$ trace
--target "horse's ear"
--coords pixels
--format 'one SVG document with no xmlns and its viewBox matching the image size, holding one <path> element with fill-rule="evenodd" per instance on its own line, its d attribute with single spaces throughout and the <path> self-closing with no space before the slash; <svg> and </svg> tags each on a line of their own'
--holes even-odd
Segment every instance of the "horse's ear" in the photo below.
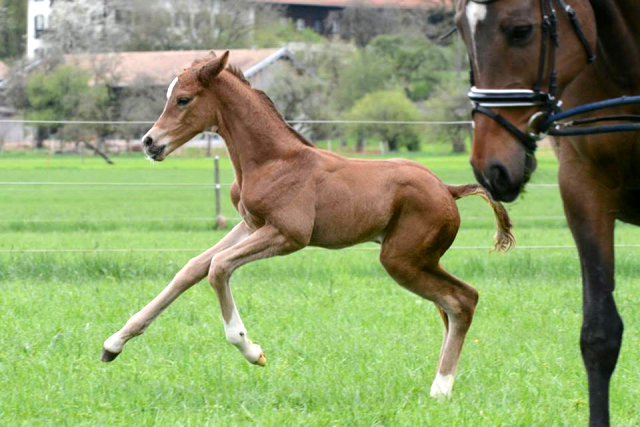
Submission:
<svg viewBox="0 0 640 427">
<path fill-rule="evenodd" d="M 198 72 L 197 76 L 199 81 L 203 86 L 207 87 L 224 69 L 227 66 L 229 58 L 229 51 L 226 51 L 222 56 L 214 58 L 203 65 Z"/>
</svg>

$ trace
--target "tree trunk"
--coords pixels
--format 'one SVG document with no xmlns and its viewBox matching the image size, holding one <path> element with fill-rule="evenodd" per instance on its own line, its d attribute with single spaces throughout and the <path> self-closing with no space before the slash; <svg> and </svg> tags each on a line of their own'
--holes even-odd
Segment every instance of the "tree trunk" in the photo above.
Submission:
<svg viewBox="0 0 640 427">
<path fill-rule="evenodd" d="M 387 141 L 389 151 L 394 152 L 398 151 L 398 143 L 396 138 L 392 138 Z"/>
<path fill-rule="evenodd" d="M 452 134 L 452 139 L 451 137 L 452 145 L 452 151 L 455 153 L 462 153 L 466 152 L 466 148 L 465 144 L 464 139 L 458 130 L 456 132 Z"/>
<path fill-rule="evenodd" d="M 35 138 L 35 144 L 34 148 L 36 149 L 40 149 L 44 147 L 44 141 L 46 137 L 47 133 L 46 128 L 38 126 L 36 129 Z"/>
</svg>

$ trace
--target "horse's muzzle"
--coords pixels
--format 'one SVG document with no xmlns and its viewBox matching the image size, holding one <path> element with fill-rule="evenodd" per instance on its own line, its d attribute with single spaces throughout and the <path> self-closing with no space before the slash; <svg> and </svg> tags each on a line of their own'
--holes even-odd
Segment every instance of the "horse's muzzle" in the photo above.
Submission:
<svg viewBox="0 0 640 427">
<path fill-rule="evenodd" d="M 524 179 L 515 179 L 505 166 L 498 161 L 493 160 L 488 164 L 484 171 L 479 171 L 474 168 L 474 173 L 479 183 L 488 190 L 493 198 L 498 201 L 507 202 L 512 202 L 517 198 L 525 184 Z"/>
</svg>

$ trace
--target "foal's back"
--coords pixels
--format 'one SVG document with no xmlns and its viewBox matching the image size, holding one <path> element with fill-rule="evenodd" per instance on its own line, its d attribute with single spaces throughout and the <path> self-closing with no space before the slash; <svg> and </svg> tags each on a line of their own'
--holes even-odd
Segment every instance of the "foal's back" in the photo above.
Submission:
<svg viewBox="0 0 640 427">
<path fill-rule="evenodd" d="M 423 166 L 415 162 L 403 159 L 373 160 L 347 159 L 320 149 L 312 149 L 314 153 L 313 177 L 316 183 L 316 212 L 311 245 L 335 248 L 348 246 L 366 241 L 381 241 L 400 216 L 406 217 L 416 213 L 421 223 L 416 226 L 434 228 L 445 226 L 455 229 L 453 237 L 459 225 L 459 216 L 456 204 L 451 194 L 441 180 Z"/>
</svg>

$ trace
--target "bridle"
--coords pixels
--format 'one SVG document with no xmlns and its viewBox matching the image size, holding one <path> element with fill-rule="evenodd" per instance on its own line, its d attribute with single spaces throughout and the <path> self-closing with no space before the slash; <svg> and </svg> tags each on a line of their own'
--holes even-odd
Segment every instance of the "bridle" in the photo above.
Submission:
<svg viewBox="0 0 640 427">
<path fill-rule="evenodd" d="M 573 129 L 566 129 L 574 126 L 603 121 L 620 120 L 640 123 L 640 116 L 629 115 L 594 118 L 558 123 L 558 121 L 572 116 L 615 106 L 640 103 L 640 96 L 625 97 L 588 104 L 565 111 L 561 110 L 562 102 L 557 96 L 556 50 L 559 45 L 559 38 L 557 24 L 557 15 L 554 2 L 558 4 L 568 16 L 575 34 L 583 46 L 587 57 L 587 63 L 592 63 L 595 59 L 595 55 L 584 34 L 573 8 L 562 0 L 540 0 L 542 21 L 541 26 L 541 51 L 537 79 L 532 89 L 478 89 L 475 85 L 475 78 L 472 66 L 470 73 L 471 88 L 468 95 L 473 107 L 472 114 L 482 113 L 497 122 L 520 141 L 528 154 L 533 154 L 537 147 L 537 142 L 549 135 L 562 136 L 625 131 L 640 131 L 640 124 L 621 124 Z M 525 133 L 491 108 L 535 107 L 540 107 L 540 111 L 533 114 L 530 118 Z M 472 2 L 486 5 L 499 0 L 467 0 Z M 550 56 L 550 72 L 545 77 L 546 60 Z M 548 92 L 543 92 L 542 87 L 548 80 Z"/>
</svg>

